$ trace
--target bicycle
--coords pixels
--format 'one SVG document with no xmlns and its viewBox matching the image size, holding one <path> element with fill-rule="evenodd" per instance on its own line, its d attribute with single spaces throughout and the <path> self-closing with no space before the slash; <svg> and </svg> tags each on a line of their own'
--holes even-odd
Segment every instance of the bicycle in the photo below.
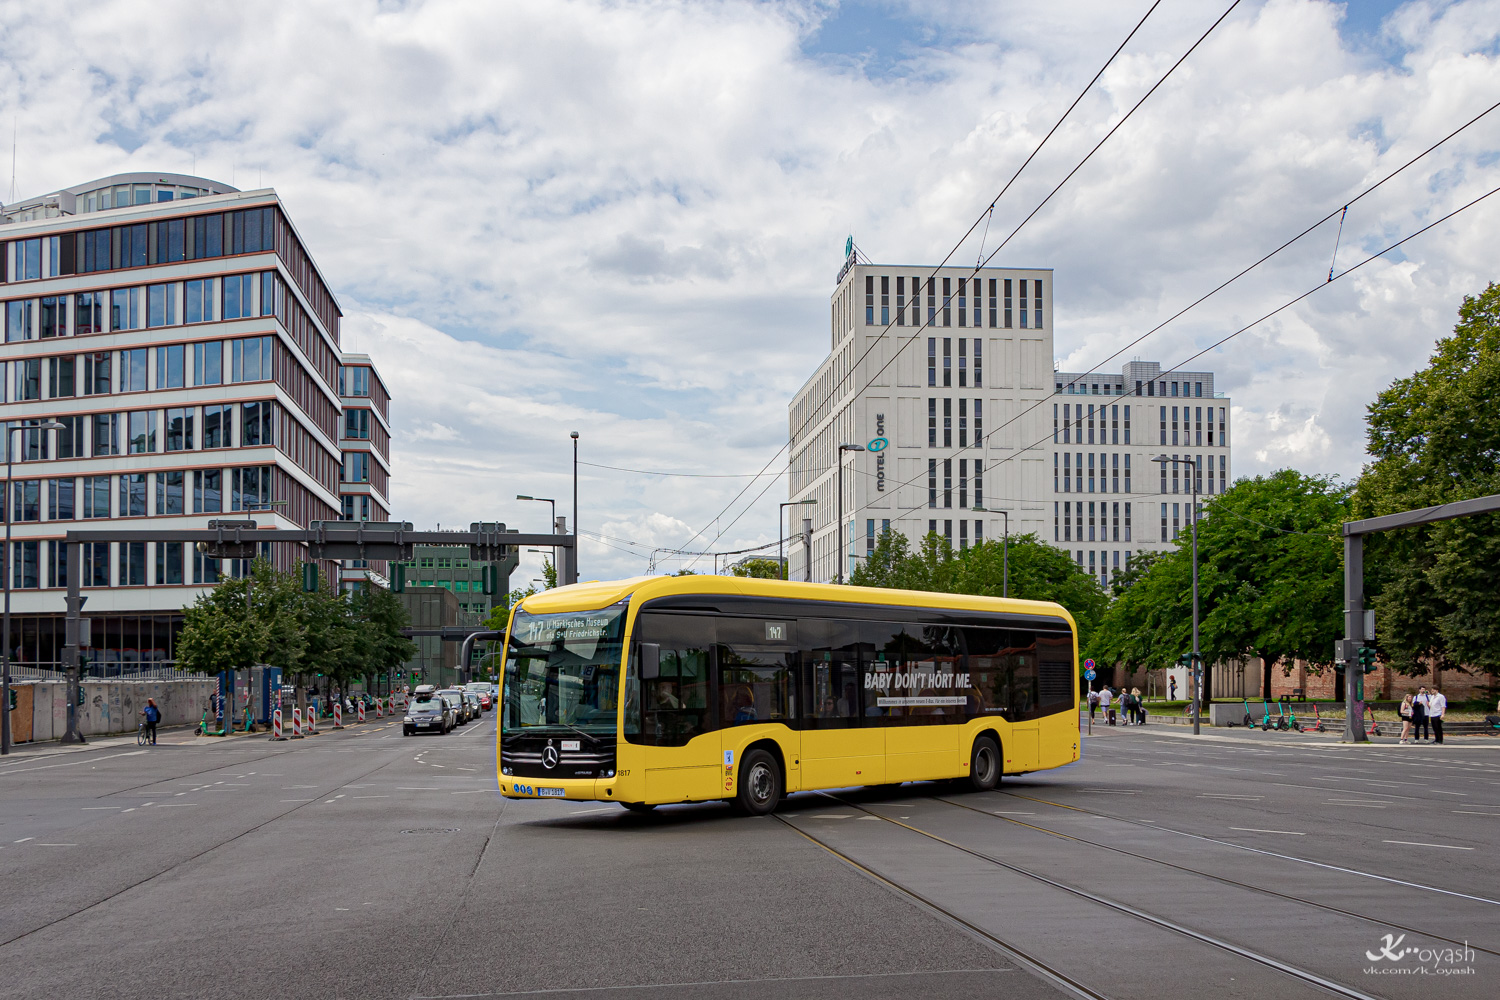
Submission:
<svg viewBox="0 0 1500 1000">
<path fill-rule="evenodd" d="M 138 723 L 137 742 L 138 746 L 145 746 L 150 744 L 147 724 L 143 721 Z"/>
</svg>

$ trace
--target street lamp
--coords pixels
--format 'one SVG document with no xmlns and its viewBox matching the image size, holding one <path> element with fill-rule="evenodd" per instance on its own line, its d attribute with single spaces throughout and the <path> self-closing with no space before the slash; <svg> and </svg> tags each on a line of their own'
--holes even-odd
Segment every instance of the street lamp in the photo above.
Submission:
<svg viewBox="0 0 1500 1000">
<path fill-rule="evenodd" d="M 843 583 L 844 559 L 842 508 L 842 456 L 844 452 L 863 452 L 867 450 L 865 446 L 856 444 L 839 444 L 838 449 L 837 464 L 837 559 L 835 579 L 835 583 Z"/>
<path fill-rule="evenodd" d="M 1198 470 L 1197 462 L 1190 457 L 1170 458 L 1164 454 L 1156 457 L 1153 461 L 1161 463 L 1182 461 L 1193 469 L 1190 479 L 1192 502 L 1190 524 L 1192 547 L 1192 644 L 1190 670 L 1190 695 L 1193 705 L 1193 735 L 1200 735 L 1200 700 L 1199 605 L 1199 584 L 1197 550 L 1198 490 L 1197 474 Z"/>
<path fill-rule="evenodd" d="M 971 509 L 976 512 L 993 513 L 999 513 L 1004 519 L 1003 550 L 1003 570 L 1002 597 L 1008 597 L 1008 511 L 1001 510 L 991 511 L 981 506 L 976 506 Z"/>
<path fill-rule="evenodd" d="M 569 574 L 564 583 L 576 583 L 578 578 L 579 532 L 578 487 L 578 454 L 579 432 L 573 430 L 570 434 L 573 445 L 573 526 L 574 544 L 570 560 Z"/>
<path fill-rule="evenodd" d="M 783 533 L 784 510 L 787 506 L 816 504 L 816 499 L 808 498 L 803 500 L 780 503 L 778 511 L 778 573 L 782 573 L 783 559 L 783 547 L 782 543 Z M 789 579 L 789 570 L 784 578 Z"/>
<path fill-rule="evenodd" d="M 3 712 L 0 716 L 0 754 L 9 754 L 12 745 L 10 698 L 11 614 L 12 507 L 14 500 L 12 485 L 12 471 L 14 448 L 12 435 L 15 431 L 36 429 L 42 432 L 66 429 L 66 425 L 57 421 L 44 421 L 30 426 L 8 426 L 5 443 L 7 468 L 4 503 L 5 509 L 5 552 L 0 561 L 0 570 L 4 575 L 4 594 L 3 631 L 4 637 L 3 666 L 0 670 L 0 701 L 3 705 Z"/>
<path fill-rule="evenodd" d="M 549 503 L 551 512 L 550 532 L 554 533 L 557 531 L 555 510 L 556 500 L 549 498 L 543 498 L 526 495 L 516 495 L 517 500 Z M 555 571 L 557 564 L 557 550 L 555 546 L 551 553 Z M 542 552 L 538 549 L 528 549 L 529 552 Z"/>
</svg>

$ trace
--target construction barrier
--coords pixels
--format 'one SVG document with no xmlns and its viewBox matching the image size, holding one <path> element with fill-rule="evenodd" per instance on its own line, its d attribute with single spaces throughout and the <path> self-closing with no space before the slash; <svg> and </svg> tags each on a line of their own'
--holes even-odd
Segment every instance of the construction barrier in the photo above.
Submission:
<svg viewBox="0 0 1500 1000">
<path fill-rule="evenodd" d="M 309 707 L 306 717 L 306 735 L 317 735 L 317 712 L 316 707 Z"/>
<path fill-rule="evenodd" d="M 363 699 L 357 703 L 357 718 L 360 723 L 364 723 L 366 720 L 365 705 Z M 379 715 L 377 706 L 377 716 Z"/>
<path fill-rule="evenodd" d="M 300 707 L 294 706 L 292 710 L 292 724 L 293 730 L 292 739 L 304 739 L 302 731 L 302 717 Z"/>
<path fill-rule="evenodd" d="M 336 730 L 343 728 L 342 721 L 342 715 L 341 702 L 335 701 L 333 707 L 333 724 L 332 728 Z"/>
<path fill-rule="evenodd" d="M 272 719 L 272 734 L 271 739 L 277 741 L 283 741 L 287 738 L 283 735 L 283 718 L 281 708 L 277 708 L 273 710 Z"/>
</svg>

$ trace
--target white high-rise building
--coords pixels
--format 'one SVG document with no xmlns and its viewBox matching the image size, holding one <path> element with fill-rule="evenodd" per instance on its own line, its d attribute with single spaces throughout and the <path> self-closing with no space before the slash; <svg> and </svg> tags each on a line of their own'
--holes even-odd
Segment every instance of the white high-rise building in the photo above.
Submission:
<svg viewBox="0 0 1500 1000">
<path fill-rule="evenodd" d="M 795 396 L 789 411 L 790 466 L 788 520 L 790 576 L 828 582 L 838 577 L 838 463 L 843 465 L 844 578 L 869 553 L 886 527 L 902 532 L 916 549 L 929 532 L 939 533 L 960 550 L 977 541 L 1027 533 L 1060 546 L 1105 585 L 1137 550 L 1165 548 L 1188 523 L 1186 457 L 1201 459 L 1204 495 L 1228 484 L 1228 400 L 1215 395 L 1211 373 L 1163 372 L 1155 362 L 1131 362 L 1120 375 L 1058 374 L 1053 365 L 1052 271 L 1045 269 L 893 266 L 858 262 L 850 258 L 831 301 L 831 353 Z M 1152 459 L 1161 452 L 1172 456 L 1164 474 Z M 810 521 L 810 552 L 802 540 L 803 519 Z M 841 445 L 861 445 L 866 451 L 840 450 Z"/>
<path fill-rule="evenodd" d="M 1079 566 L 1105 584 L 1127 565 L 1134 552 L 1172 549 L 1179 534 L 1190 529 L 1192 474 L 1196 469 L 1200 501 L 1224 491 L 1232 480 L 1229 440 L 1230 400 L 1214 391 L 1214 375 L 1206 371 L 1163 370 L 1158 362 L 1131 361 L 1119 372 L 1055 373 L 1053 383 L 1055 397 L 1050 405 L 1051 525 L 1047 537 L 1074 557 Z M 1170 462 L 1154 461 L 1164 454 Z"/>
</svg>

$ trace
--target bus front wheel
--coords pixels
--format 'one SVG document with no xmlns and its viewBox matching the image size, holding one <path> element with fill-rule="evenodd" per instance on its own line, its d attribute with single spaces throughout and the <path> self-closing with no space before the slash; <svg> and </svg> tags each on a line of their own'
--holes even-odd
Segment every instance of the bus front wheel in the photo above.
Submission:
<svg viewBox="0 0 1500 1000">
<path fill-rule="evenodd" d="M 757 749 L 749 752 L 741 763 L 738 794 L 735 803 L 740 810 L 750 815 L 766 815 L 774 811 L 782 796 L 784 785 L 779 767 L 774 757 L 765 750 Z"/>
<path fill-rule="evenodd" d="M 1000 783 L 1002 767 L 999 747 L 991 736 L 985 735 L 976 739 L 972 750 L 969 779 L 970 786 L 977 791 L 987 791 L 995 789 Z"/>
</svg>

